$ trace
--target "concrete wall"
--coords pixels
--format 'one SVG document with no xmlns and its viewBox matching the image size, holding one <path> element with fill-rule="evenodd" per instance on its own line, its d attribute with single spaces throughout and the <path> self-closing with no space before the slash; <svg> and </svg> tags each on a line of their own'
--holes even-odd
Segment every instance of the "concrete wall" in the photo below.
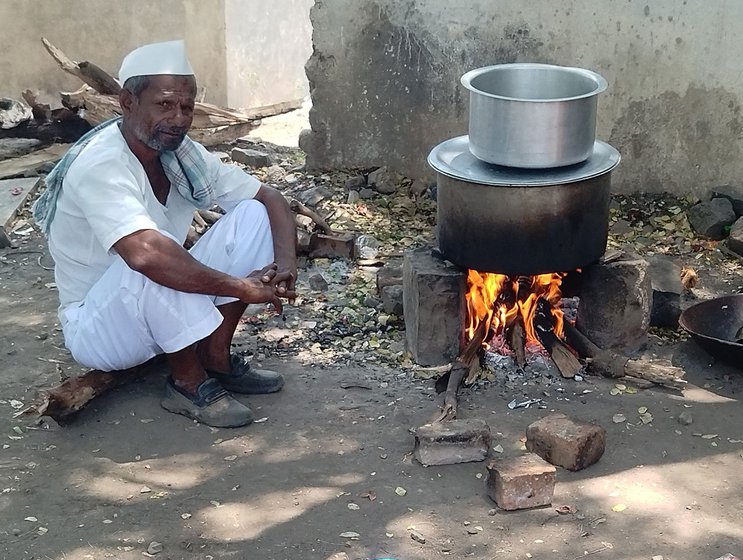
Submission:
<svg viewBox="0 0 743 560">
<path fill-rule="evenodd" d="M 425 162 L 427 153 L 440 141 L 467 132 L 468 96 L 458 80 L 469 69 L 491 64 L 527 61 L 579 66 L 600 72 L 609 82 L 609 90 L 600 97 L 597 136 L 617 147 L 625 158 L 613 177 L 615 192 L 662 191 L 703 193 L 708 186 L 738 181 L 743 172 L 743 124 L 740 113 L 743 90 L 743 34 L 739 30 L 743 17 L 743 2 L 712 2 L 701 0 L 612 1 L 608 0 L 383 0 L 321 0 L 312 9 L 314 53 L 307 67 L 313 103 L 310 119 L 313 132 L 302 139 L 311 167 L 366 167 L 385 164 L 409 176 L 432 176 Z"/>
<path fill-rule="evenodd" d="M 303 97 L 301 85 L 307 88 L 303 66 L 311 51 L 309 12 L 311 0 L 129 0 L 125 2 L 113 2 L 109 0 L 1 0 L 0 5 L 0 95 L 18 98 L 24 89 L 40 90 L 48 99 L 57 98 L 57 91 L 77 89 L 81 81 L 64 73 L 43 48 L 39 38 L 44 36 L 73 59 L 92 61 L 116 77 L 122 57 L 141 44 L 179 38 L 185 39 L 190 60 L 196 73 L 199 86 L 206 89 L 206 101 L 226 106 L 245 107 L 292 100 Z M 258 92 L 248 70 L 254 75 L 271 75 Z M 273 26 L 265 25 L 265 18 L 270 15 Z M 241 57 L 247 53 L 254 55 L 244 61 Z M 283 86 L 285 80 L 291 87 Z"/>
<path fill-rule="evenodd" d="M 225 0 L 227 90 L 228 104 L 234 107 L 263 106 L 282 101 L 300 101 L 309 95 L 308 82 L 303 68 L 312 53 L 310 11 L 314 0 Z"/>
</svg>

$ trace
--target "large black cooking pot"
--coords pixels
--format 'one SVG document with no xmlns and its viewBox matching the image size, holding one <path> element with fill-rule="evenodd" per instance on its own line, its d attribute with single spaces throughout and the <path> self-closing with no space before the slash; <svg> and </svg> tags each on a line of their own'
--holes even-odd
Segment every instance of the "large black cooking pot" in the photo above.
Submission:
<svg viewBox="0 0 743 560">
<path fill-rule="evenodd" d="M 679 318 L 679 323 L 682 328 L 691 334 L 695 341 L 710 354 L 726 361 L 738 368 L 743 369 L 743 344 L 736 341 L 741 338 L 740 333 L 743 323 L 743 294 L 736 294 L 716 298 L 698 303 L 686 309 Z"/>
<path fill-rule="evenodd" d="M 446 258 L 460 267 L 512 275 L 529 275 L 553 272 L 568 272 L 595 262 L 604 254 L 608 235 L 610 191 L 610 173 L 620 161 L 619 153 L 606 143 L 596 141 L 592 157 L 580 164 L 552 169 L 534 170 L 496 166 L 477 159 L 469 152 L 467 136 L 447 140 L 432 150 L 427 161 L 437 173 L 438 229 L 438 247 Z"/>
</svg>

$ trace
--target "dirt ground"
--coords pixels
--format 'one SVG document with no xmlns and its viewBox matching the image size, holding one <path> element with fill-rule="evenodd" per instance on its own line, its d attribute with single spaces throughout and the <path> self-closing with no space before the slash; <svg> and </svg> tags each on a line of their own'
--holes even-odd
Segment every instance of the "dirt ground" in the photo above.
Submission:
<svg viewBox="0 0 743 560">
<path fill-rule="evenodd" d="M 561 515 L 552 507 L 509 513 L 497 509 L 485 494 L 486 463 L 423 468 L 411 458 L 415 429 L 435 416 L 440 401 L 430 379 L 423 379 L 413 368 L 376 359 L 374 349 L 346 338 L 327 345 L 317 333 L 325 325 L 320 306 L 343 305 L 344 293 L 369 285 L 371 273 L 349 263 L 304 262 L 300 289 L 309 295 L 308 277 L 320 271 L 331 284 L 327 297 L 307 297 L 287 311 L 286 322 L 263 316 L 244 323 L 235 342 L 252 352 L 255 361 L 286 373 L 287 385 L 280 394 L 246 399 L 262 421 L 241 429 L 212 429 L 166 412 L 158 406 L 166 370 L 102 396 L 66 427 L 17 413 L 33 402 L 39 391 L 83 370 L 65 352 L 56 317 L 57 296 L 45 241 L 36 233 L 13 237 L 17 247 L 0 251 L 0 502 L 0 559 L 138 559 L 151 553 L 161 559 L 220 559 L 293 560 L 490 558 L 594 558 L 648 560 L 657 555 L 670 560 L 715 559 L 728 552 L 743 556 L 743 406 L 743 373 L 713 359 L 690 340 L 670 342 L 653 335 L 648 353 L 670 358 L 685 369 L 689 385 L 682 393 L 659 388 L 611 394 L 615 382 L 590 376 L 581 381 L 524 377 L 520 383 L 483 382 L 462 392 L 459 417 L 485 419 L 494 434 L 492 458 L 519 455 L 526 426 L 553 410 L 602 425 L 609 431 L 607 449 L 600 462 L 577 474 L 559 469 L 553 506 L 571 505 L 578 511 Z M 743 284 L 743 274 L 720 259 L 720 266 L 699 267 L 698 298 L 737 291 Z M 508 409 L 508 402 L 521 397 L 542 398 L 547 408 Z M 393 352 L 402 343 L 400 329 L 387 331 Z M 654 419 L 646 425 L 639 421 L 639 407 L 646 407 Z M 683 411 L 690 411 L 694 422 L 685 426 L 676 419 Z M 613 415 L 624 414 L 627 422 L 613 423 Z"/>
</svg>

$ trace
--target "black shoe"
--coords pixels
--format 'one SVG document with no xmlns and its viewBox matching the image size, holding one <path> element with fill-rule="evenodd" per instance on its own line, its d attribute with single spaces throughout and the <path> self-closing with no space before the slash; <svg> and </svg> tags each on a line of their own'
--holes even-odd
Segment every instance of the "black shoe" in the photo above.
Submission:
<svg viewBox="0 0 743 560">
<path fill-rule="evenodd" d="M 220 384 L 216 379 L 209 378 L 198 386 L 196 394 L 192 395 L 175 385 L 172 379 L 168 380 L 165 389 L 165 394 L 161 402 L 161 406 L 168 411 L 182 415 L 213 427 L 240 427 L 251 423 L 254 418 L 252 411 L 246 406 L 234 399 Z"/>
<path fill-rule="evenodd" d="M 277 392 L 281 390 L 284 384 L 284 379 L 282 375 L 276 372 L 268 370 L 256 370 L 252 369 L 247 359 L 243 355 L 234 354 L 230 355 L 231 373 L 223 373 L 207 370 L 208 375 L 219 382 L 226 390 L 237 393 L 246 394 L 264 394 Z"/>
</svg>

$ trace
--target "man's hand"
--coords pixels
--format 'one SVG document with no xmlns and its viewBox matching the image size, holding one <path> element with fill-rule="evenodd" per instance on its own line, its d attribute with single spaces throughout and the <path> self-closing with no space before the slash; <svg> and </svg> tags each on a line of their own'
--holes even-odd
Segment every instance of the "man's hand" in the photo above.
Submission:
<svg viewBox="0 0 743 560">
<path fill-rule="evenodd" d="M 276 292 L 279 297 L 287 298 L 290 304 L 293 304 L 296 296 L 295 288 L 298 273 L 296 260 L 295 258 L 294 262 L 286 265 L 277 266 L 277 275 L 284 277 L 286 275 L 286 280 L 280 280 L 276 282 Z"/>
<path fill-rule="evenodd" d="M 240 298 L 243 302 L 248 304 L 255 303 L 271 303 L 280 315 L 283 311 L 283 305 L 280 298 L 285 298 L 293 301 L 296 296 L 294 289 L 294 279 L 292 273 L 288 271 L 279 271 L 277 264 L 273 263 L 260 270 L 254 271 L 245 279 L 246 285 L 246 289 L 244 295 Z"/>
</svg>

